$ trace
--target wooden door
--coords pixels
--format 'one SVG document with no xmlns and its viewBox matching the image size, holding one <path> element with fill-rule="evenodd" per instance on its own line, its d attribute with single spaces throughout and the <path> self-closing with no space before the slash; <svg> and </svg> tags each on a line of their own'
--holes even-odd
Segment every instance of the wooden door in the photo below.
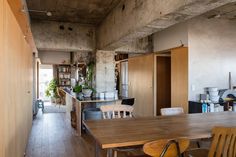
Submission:
<svg viewBox="0 0 236 157">
<path fill-rule="evenodd" d="M 163 108 L 167 108 L 171 107 L 171 57 L 169 56 L 157 56 L 156 59 L 156 111 L 157 115 L 160 115 L 160 109 Z"/>
<path fill-rule="evenodd" d="M 154 101 L 153 88 L 153 82 L 154 62 L 153 54 L 149 54 L 151 55 L 145 55 L 132 58 L 131 57 L 128 61 L 128 75 L 129 81 L 128 89 L 129 97 L 133 97 L 135 98 L 134 109 L 134 114 L 137 116 L 153 116 L 154 114 L 154 104 L 153 99 Z"/>
<path fill-rule="evenodd" d="M 188 114 L 188 48 L 184 47 L 180 48 L 178 48 L 171 50 L 171 106 L 174 107 L 183 107 L 186 114 L 187 112 Z"/>
</svg>

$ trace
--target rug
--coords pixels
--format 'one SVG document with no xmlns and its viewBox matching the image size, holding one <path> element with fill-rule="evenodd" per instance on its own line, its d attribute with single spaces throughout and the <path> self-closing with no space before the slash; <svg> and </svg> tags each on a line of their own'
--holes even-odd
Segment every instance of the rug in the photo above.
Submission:
<svg viewBox="0 0 236 157">
<path fill-rule="evenodd" d="M 59 106 L 58 104 L 57 106 L 53 105 L 48 105 L 44 107 L 44 113 L 65 113 L 66 111 L 66 107 L 61 105 Z"/>
</svg>

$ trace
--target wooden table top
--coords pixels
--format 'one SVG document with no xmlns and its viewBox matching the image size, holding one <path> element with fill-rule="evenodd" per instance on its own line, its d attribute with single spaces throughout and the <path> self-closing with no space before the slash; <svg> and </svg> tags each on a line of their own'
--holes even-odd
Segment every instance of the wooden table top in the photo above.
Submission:
<svg viewBox="0 0 236 157">
<path fill-rule="evenodd" d="M 216 113 L 210 113 L 190 114 L 174 116 L 162 116 L 142 118 L 119 119 L 105 120 L 94 120 L 84 121 L 85 126 L 98 143 L 103 149 L 108 148 L 122 147 L 127 146 L 142 145 L 147 142 L 159 139 L 168 138 L 186 137 L 190 139 L 208 138 L 211 137 L 211 131 L 214 126 L 236 126 L 236 112 L 220 112 Z"/>
</svg>

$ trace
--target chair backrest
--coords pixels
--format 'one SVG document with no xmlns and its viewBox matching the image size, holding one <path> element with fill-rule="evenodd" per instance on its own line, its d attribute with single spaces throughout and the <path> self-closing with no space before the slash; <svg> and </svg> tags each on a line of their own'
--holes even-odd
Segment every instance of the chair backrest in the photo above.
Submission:
<svg viewBox="0 0 236 157">
<path fill-rule="evenodd" d="M 133 98 L 129 98 L 127 99 L 123 99 L 121 103 L 121 104 L 126 105 L 128 105 L 133 106 L 134 104 L 135 99 Z"/>
<path fill-rule="evenodd" d="M 103 119 L 107 119 L 122 118 L 132 117 L 133 107 L 128 105 L 119 105 L 113 104 L 115 105 L 104 105 L 100 107 L 101 110 L 103 115 Z"/>
<path fill-rule="evenodd" d="M 172 108 L 162 108 L 161 111 L 161 115 L 165 116 L 172 115 L 177 115 L 184 114 L 184 111 L 182 107 L 176 107 Z"/>
<path fill-rule="evenodd" d="M 57 87 L 56 90 L 57 94 L 60 98 L 66 95 L 65 94 L 60 88 L 61 87 Z"/>
<path fill-rule="evenodd" d="M 229 127 L 214 127 L 212 131 L 213 139 L 210 150 L 208 156 L 209 157 L 236 157 L 236 127 L 231 128 Z M 232 120 L 234 120 L 233 118 Z"/>
<path fill-rule="evenodd" d="M 143 149 L 144 153 L 150 156 L 155 157 L 181 157 L 181 155 L 188 147 L 190 142 L 189 139 L 185 138 L 181 138 L 177 139 L 163 139 L 151 142 L 144 144 Z"/>
</svg>

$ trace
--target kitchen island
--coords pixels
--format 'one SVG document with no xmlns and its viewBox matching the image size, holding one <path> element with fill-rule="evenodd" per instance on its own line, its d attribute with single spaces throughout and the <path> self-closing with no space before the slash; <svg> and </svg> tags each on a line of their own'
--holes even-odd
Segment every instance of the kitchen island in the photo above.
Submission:
<svg viewBox="0 0 236 157">
<path fill-rule="evenodd" d="M 120 103 L 122 99 L 108 99 L 90 98 L 78 99 L 74 93 L 67 89 L 61 89 L 66 95 L 66 100 L 67 112 L 69 113 L 74 110 L 75 110 L 76 120 L 76 130 L 78 135 L 81 136 L 82 134 L 82 119 L 83 121 L 82 114 L 84 109 L 86 108 L 90 108 L 96 106 L 97 103 Z"/>
</svg>

